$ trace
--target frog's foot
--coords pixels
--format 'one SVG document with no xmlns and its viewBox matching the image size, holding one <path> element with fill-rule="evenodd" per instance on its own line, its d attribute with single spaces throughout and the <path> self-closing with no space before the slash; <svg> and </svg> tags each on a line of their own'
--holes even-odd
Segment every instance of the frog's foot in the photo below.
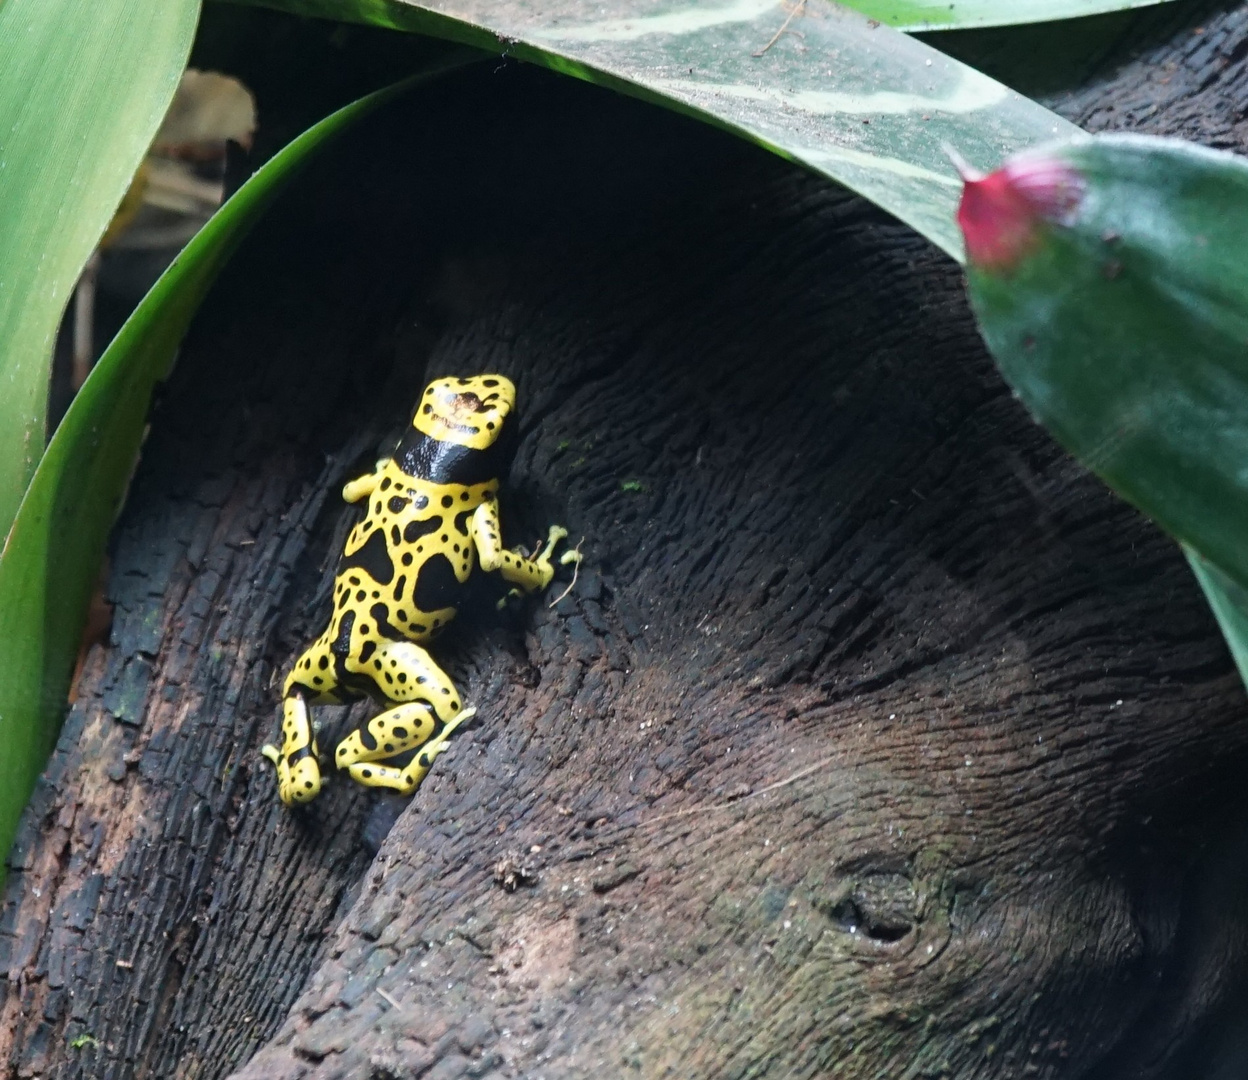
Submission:
<svg viewBox="0 0 1248 1080">
<path fill-rule="evenodd" d="M 301 694 L 296 693 L 284 700 L 283 745 L 280 751 L 274 745 L 265 745 L 261 750 L 262 755 L 273 763 L 277 772 L 280 799 L 286 806 L 310 802 L 319 794 L 322 782 L 318 760 L 319 751 L 309 718 L 306 704 Z"/>
<path fill-rule="evenodd" d="M 384 743 L 371 753 L 368 760 L 361 759 L 346 766 L 350 776 L 358 782 L 367 786 L 392 788 L 407 796 L 413 793 L 422 781 L 438 755 L 446 749 L 449 737 L 458 726 L 477 713 L 474 706 L 462 710 L 453 717 L 436 737 L 425 743 L 423 739 L 411 742 L 401 749 L 387 750 Z M 402 768 L 377 763 L 377 759 L 399 753 L 414 746 L 421 747 L 410 763 Z M 406 709 L 424 707 L 417 704 L 399 707 L 375 719 L 373 723 L 382 718 Z M 397 746 L 397 742 L 392 739 L 388 745 Z"/>
<path fill-rule="evenodd" d="M 567 529 L 557 525 L 551 527 L 546 544 L 535 561 L 549 563 L 555 547 L 560 540 L 565 539 L 568 535 Z M 583 557 L 578 547 L 566 549 L 557 561 L 564 566 L 581 563 Z"/>
<path fill-rule="evenodd" d="M 566 528 L 558 525 L 552 525 L 549 530 L 546 544 L 535 557 L 534 561 L 541 565 L 549 566 L 554 549 L 560 540 L 565 539 L 568 533 Z"/>
<path fill-rule="evenodd" d="M 546 588 L 554 578 L 554 567 L 551 561 L 556 545 L 568 536 L 567 529 L 562 526 L 552 525 L 549 530 L 547 540 L 544 546 L 532 560 L 541 572 L 541 587 Z M 560 556 L 559 563 L 564 566 L 578 564 L 582 561 L 582 556 L 578 548 L 570 548 Z"/>
<path fill-rule="evenodd" d="M 383 472 L 392 459 L 384 457 L 377 461 L 374 472 L 358 478 L 345 484 L 342 492 L 344 500 L 349 503 L 354 503 L 366 498 L 372 494 L 381 478 Z"/>
<path fill-rule="evenodd" d="M 525 594 L 520 588 L 512 588 L 496 602 L 496 606 L 497 610 L 501 611 L 505 610 L 514 603 L 524 599 Z"/>
</svg>

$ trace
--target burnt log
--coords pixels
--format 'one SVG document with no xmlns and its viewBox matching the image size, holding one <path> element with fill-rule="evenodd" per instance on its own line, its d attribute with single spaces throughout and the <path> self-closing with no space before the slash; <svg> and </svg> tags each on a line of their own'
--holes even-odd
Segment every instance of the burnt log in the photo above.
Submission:
<svg viewBox="0 0 1248 1080">
<path fill-rule="evenodd" d="M 1167 1078 L 1236 1061 L 1235 1015 L 1248 991 L 1244 693 L 1210 615 L 1174 545 L 1065 456 L 1012 399 L 979 342 L 954 264 L 861 200 L 724 135 L 609 94 L 527 70 L 488 64 L 389 108 L 306 175 L 231 266 L 199 317 L 161 399 L 111 554 L 112 635 L 90 652 L 60 741 L 12 852 L 1 927 L 0 1056 L 9 1077 L 382 1078 L 526 1077 Z M 508 543 L 531 542 L 556 520 L 585 542 L 583 570 L 519 612 L 499 614 L 484 583 L 435 652 L 479 711 L 410 802 L 335 780 L 306 812 L 285 810 L 258 747 L 276 734 L 279 680 L 326 619 L 336 553 L 358 511 L 339 502 L 340 483 L 390 445 L 427 376 L 504 371 L 520 388 L 521 442 L 503 508 Z M 1091 126 L 1167 130 L 1242 149 L 1236 90 L 1248 68 L 1248 16 L 1236 9 L 1183 31 L 1062 107 Z M 327 711 L 326 743 L 375 707 Z"/>
</svg>

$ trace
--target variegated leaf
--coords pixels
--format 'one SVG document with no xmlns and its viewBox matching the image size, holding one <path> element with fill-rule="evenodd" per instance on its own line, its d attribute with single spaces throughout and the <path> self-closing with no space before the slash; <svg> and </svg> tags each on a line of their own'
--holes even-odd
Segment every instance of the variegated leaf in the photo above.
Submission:
<svg viewBox="0 0 1248 1080">
<path fill-rule="evenodd" d="M 846 5 L 899 30 L 916 31 L 1001 26 L 1060 20 L 1157 5 L 1171 0 L 959 0 L 955 3 L 948 0 L 843 0 Z"/>
<path fill-rule="evenodd" d="M 591 5 L 573 0 L 500 5 L 490 0 L 265 0 L 266 6 L 429 33 L 492 49 L 643 98 L 720 126 L 848 186 L 915 228 L 955 258 L 962 258 L 961 239 L 952 219 L 962 185 L 945 149 L 950 146 L 971 163 L 987 169 L 1011 152 L 1076 130 L 1049 111 L 957 61 L 858 12 L 821 0 L 673 0 L 660 4 L 626 0 Z"/>
</svg>

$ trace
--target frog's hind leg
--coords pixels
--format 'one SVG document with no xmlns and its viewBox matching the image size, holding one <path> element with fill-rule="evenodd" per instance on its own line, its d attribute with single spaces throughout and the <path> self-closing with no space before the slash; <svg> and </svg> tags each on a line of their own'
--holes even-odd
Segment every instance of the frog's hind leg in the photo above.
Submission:
<svg viewBox="0 0 1248 1080">
<path fill-rule="evenodd" d="M 386 697 L 397 703 L 345 737 L 335 750 L 335 764 L 364 785 L 394 788 L 408 795 L 416 789 L 453 730 L 475 713 L 475 709 L 464 709 L 454 685 L 423 648 L 410 641 L 386 641 L 369 654 L 367 661 L 357 662 L 360 674 L 368 674 Z M 378 763 L 417 748 L 421 750 L 405 768 Z"/>
<path fill-rule="evenodd" d="M 446 748 L 449 737 L 457 727 L 476 713 L 475 707 L 462 709 L 431 738 L 435 723 L 427 705 L 420 701 L 397 706 L 377 716 L 366 725 L 377 746 L 371 750 L 364 749 L 360 730 L 353 732 L 339 744 L 336 755 L 339 767 L 345 767 L 352 778 L 363 785 L 392 788 L 403 794 L 411 794 L 418 787 L 437 756 Z M 420 750 L 406 767 L 381 764 L 383 760 L 416 748 Z"/>
<path fill-rule="evenodd" d="M 308 702 L 335 703 L 343 699 L 338 687 L 328 631 L 300 657 L 286 681 L 283 700 L 282 745 L 280 750 L 271 744 L 262 747 L 261 752 L 276 767 L 280 800 L 288 806 L 298 803 L 307 803 L 317 797 L 321 788 L 321 774 L 318 760 L 319 752 L 308 709 Z"/>
</svg>

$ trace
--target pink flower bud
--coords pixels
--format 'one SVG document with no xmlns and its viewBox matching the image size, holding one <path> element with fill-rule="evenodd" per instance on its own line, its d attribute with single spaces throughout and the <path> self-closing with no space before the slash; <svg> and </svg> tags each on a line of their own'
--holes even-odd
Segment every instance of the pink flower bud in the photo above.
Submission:
<svg viewBox="0 0 1248 1080">
<path fill-rule="evenodd" d="M 1066 162 L 1048 156 L 1025 156 L 1013 159 L 991 174 L 984 176 L 965 168 L 960 169 L 965 186 L 956 218 L 964 234 L 968 259 L 975 267 L 1009 272 L 1034 248 L 1040 237 L 1039 225 L 1043 223 L 1069 224 L 1073 219 L 1085 191 L 1084 179 Z"/>
</svg>

